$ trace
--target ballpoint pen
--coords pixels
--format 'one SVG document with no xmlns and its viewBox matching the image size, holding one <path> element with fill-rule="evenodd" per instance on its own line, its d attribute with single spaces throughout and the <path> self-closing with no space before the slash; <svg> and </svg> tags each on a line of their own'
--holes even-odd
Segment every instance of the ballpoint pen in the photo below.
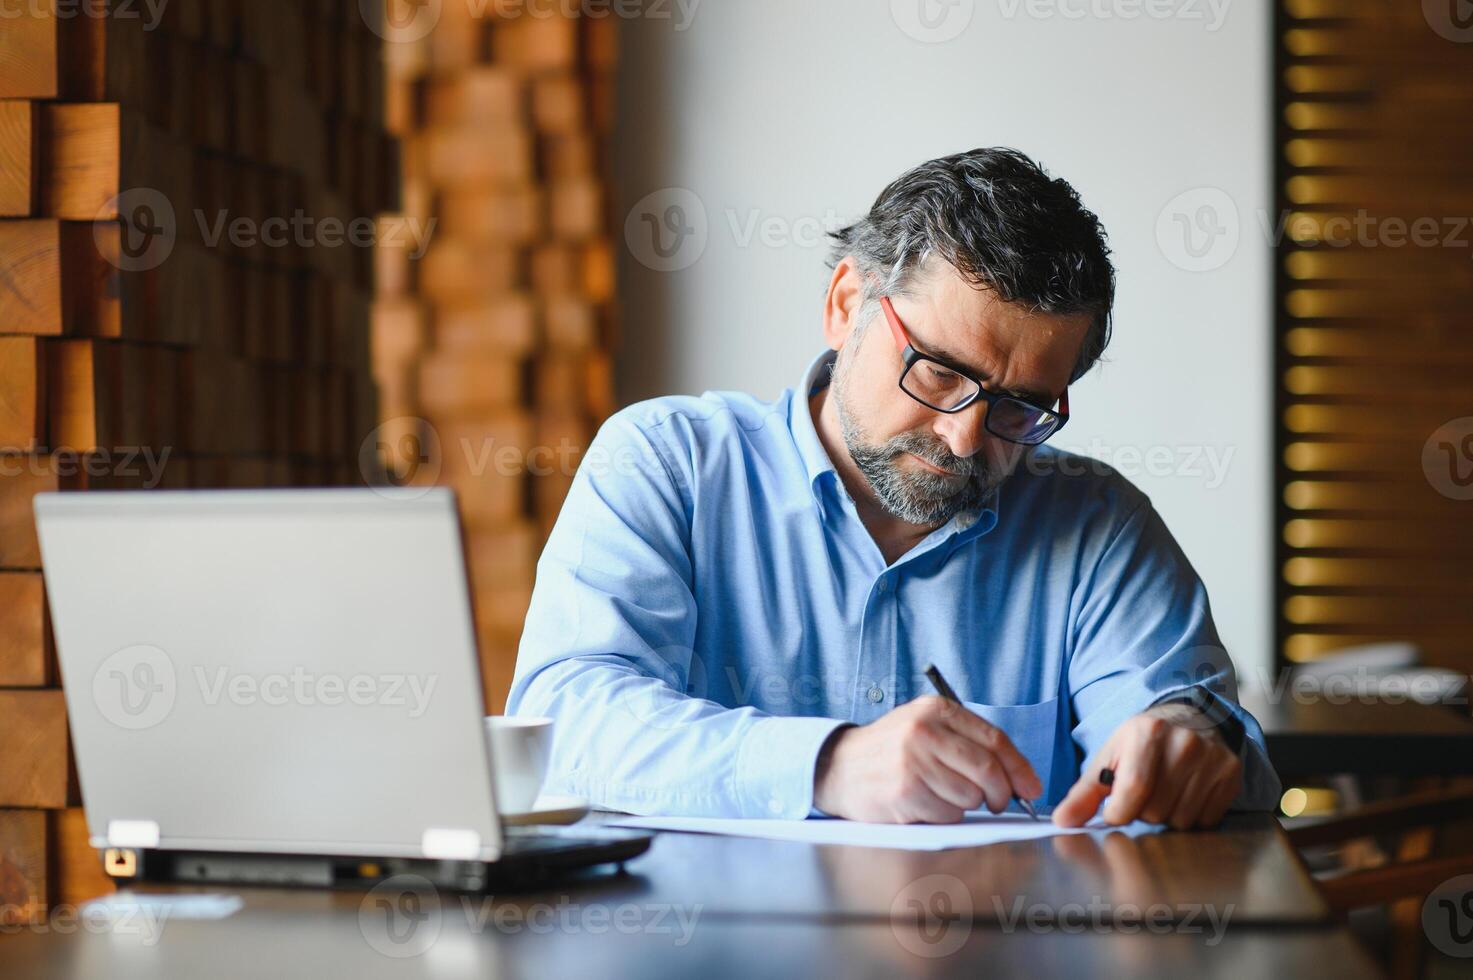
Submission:
<svg viewBox="0 0 1473 980">
<path fill-rule="evenodd" d="M 924 673 L 939 695 L 949 701 L 961 706 L 962 702 L 934 664 L 927 667 Z M 1035 821 L 1040 819 L 1032 802 L 1015 794 L 1014 798 L 1025 812 Z"/>
</svg>

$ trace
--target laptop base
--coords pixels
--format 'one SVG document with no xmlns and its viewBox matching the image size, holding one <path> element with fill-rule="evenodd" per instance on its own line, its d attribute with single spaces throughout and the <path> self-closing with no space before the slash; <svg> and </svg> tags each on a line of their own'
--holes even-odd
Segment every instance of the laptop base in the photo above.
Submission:
<svg viewBox="0 0 1473 980">
<path fill-rule="evenodd" d="M 525 888 L 545 884 L 600 865 L 618 865 L 647 851 L 653 837 L 646 833 L 609 828 L 526 828 L 506 828 L 502 857 L 494 862 L 362 856 L 328 856 L 119 848 L 107 848 L 102 855 L 104 871 L 119 884 L 234 885 L 284 887 L 366 889 L 396 875 L 415 875 L 439 890 L 476 893 L 490 889 Z"/>
</svg>

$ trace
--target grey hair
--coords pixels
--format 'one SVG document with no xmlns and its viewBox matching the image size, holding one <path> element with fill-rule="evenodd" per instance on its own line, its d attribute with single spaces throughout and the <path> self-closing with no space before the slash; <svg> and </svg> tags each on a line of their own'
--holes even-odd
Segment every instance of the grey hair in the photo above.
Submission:
<svg viewBox="0 0 1473 980">
<path fill-rule="evenodd" d="M 933 257 L 943 260 L 976 287 L 993 289 L 1004 302 L 1024 304 L 1033 311 L 1065 315 L 1089 312 L 1093 319 L 1070 380 L 1077 380 L 1099 360 L 1110 340 L 1115 274 L 1105 233 L 1096 215 L 1083 206 L 1075 189 L 1062 179 L 1052 178 L 1028 156 L 1009 148 L 983 148 L 928 161 L 903 174 L 882 191 L 865 217 L 832 233 L 831 265 L 852 255 L 865 282 L 859 324 L 861 331 L 873 320 L 881 296 L 907 295 L 918 274 Z"/>
</svg>

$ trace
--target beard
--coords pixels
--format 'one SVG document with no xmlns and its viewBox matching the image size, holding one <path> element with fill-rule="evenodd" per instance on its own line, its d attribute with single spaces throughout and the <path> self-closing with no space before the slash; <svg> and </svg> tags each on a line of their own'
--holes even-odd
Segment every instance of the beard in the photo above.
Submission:
<svg viewBox="0 0 1473 980">
<path fill-rule="evenodd" d="M 868 439 L 851 410 L 849 399 L 847 359 L 842 352 L 834 368 L 830 388 L 847 451 L 875 494 L 882 508 L 895 518 L 914 525 L 930 527 L 943 525 L 961 512 L 980 509 L 1009 475 L 993 466 L 981 451 L 965 459 L 954 454 L 937 437 L 919 432 L 905 432 L 876 445 Z M 948 476 L 924 470 L 908 470 L 899 464 L 903 455 L 911 454 L 947 472 Z"/>
</svg>

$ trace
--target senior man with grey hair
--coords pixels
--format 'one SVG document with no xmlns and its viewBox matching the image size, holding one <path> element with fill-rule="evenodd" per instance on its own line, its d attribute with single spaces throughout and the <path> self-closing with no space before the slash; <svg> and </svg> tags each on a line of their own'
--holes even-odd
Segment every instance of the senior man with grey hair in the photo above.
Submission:
<svg viewBox="0 0 1473 980">
<path fill-rule="evenodd" d="M 834 234 L 833 267 L 819 320 L 826 347 L 795 389 L 768 403 L 737 392 L 661 398 L 627 407 L 605 423 L 583 462 L 539 564 L 508 708 L 557 719 L 548 790 L 586 795 L 599 806 L 642 813 L 801 818 L 817 813 L 882 822 L 952 822 L 982 805 L 995 812 L 1037 799 L 1061 826 L 1080 826 L 1098 812 L 1110 824 L 1142 819 L 1182 828 L 1215 825 L 1229 808 L 1272 808 L 1279 790 L 1257 723 L 1236 704 L 1233 667 L 1219 643 L 1203 585 L 1146 497 L 1119 474 L 1043 445 L 1069 418 L 1068 386 L 1089 370 L 1109 343 L 1115 277 L 1102 227 L 1071 186 L 1015 150 L 987 148 L 939 158 L 907 171 L 882 191 L 867 216 Z M 923 672 L 935 664 L 963 705 L 934 696 Z"/>
</svg>

